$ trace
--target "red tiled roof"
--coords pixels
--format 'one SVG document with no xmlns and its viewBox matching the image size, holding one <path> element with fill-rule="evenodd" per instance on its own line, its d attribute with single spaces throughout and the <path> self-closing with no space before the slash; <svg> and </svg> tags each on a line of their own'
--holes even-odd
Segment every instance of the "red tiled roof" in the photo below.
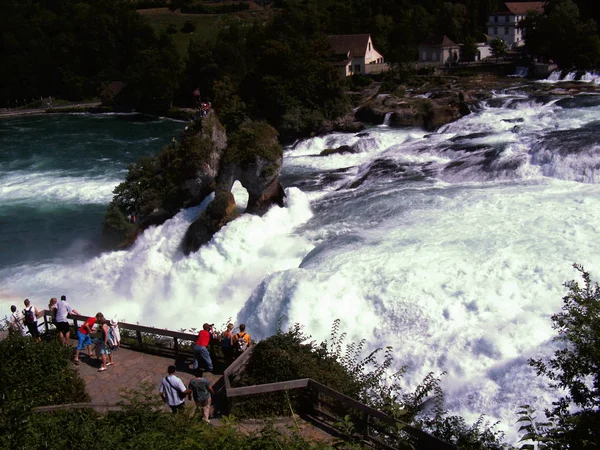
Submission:
<svg viewBox="0 0 600 450">
<path fill-rule="evenodd" d="M 530 12 L 542 13 L 544 9 L 544 2 L 540 1 L 535 2 L 506 2 L 504 5 L 504 9 L 500 11 L 492 13 L 491 15 L 525 15 Z"/>
<path fill-rule="evenodd" d="M 334 54 L 346 54 L 350 51 L 350 58 L 355 57 L 364 56 L 367 50 L 367 46 L 370 35 L 368 34 L 352 34 L 350 35 L 331 35 L 327 37 Z"/>
<path fill-rule="evenodd" d="M 445 47 L 443 48 L 450 47 L 458 47 L 458 45 L 449 38 L 444 35 L 442 36 L 432 36 L 425 40 L 421 45 L 426 46 Z"/>
</svg>

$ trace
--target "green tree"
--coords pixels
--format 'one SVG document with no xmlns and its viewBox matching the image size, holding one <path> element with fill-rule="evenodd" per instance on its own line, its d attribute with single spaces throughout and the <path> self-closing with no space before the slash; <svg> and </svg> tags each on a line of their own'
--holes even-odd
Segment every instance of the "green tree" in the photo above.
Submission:
<svg viewBox="0 0 600 450">
<path fill-rule="evenodd" d="M 577 4 L 571 0 L 550 0 L 547 4 L 543 14 L 539 15 L 533 14 L 526 18 L 524 25 L 527 31 L 525 38 L 527 48 L 530 53 L 548 59 L 553 59 L 561 68 L 568 69 L 574 68 L 587 69 L 596 67 L 600 62 L 600 41 L 596 22 L 592 19 L 585 19 L 581 17 Z"/>
<path fill-rule="evenodd" d="M 499 38 L 495 38 L 490 44 L 491 55 L 496 57 L 496 61 L 498 61 L 499 57 L 503 57 L 506 55 L 507 51 L 507 46 L 505 42 L 501 39 Z"/>
<path fill-rule="evenodd" d="M 478 53 L 477 43 L 474 39 L 469 37 L 464 40 L 462 51 L 463 49 L 463 61 L 475 61 Z"/>
<path fill-rule="evenodd" d="M 525 429 L 530 433 L 527 437 L 544 443 L 550 449 L 596 449 L 600 444 L 600 370 L 600 288 L 597 282 L 592 282 L 589 274 L 582 266 L 575 264 L 575 269 L 581 274 L 583 285 L 574 280 L 564 284 L 569 290 L 563 301 L 562 311 L 552 316 L 553 328 L 559 333 L 555 339 L 562 344 L 562 348 L 556 351 L 548 361 L 532 359 L 529 364 L 536 369 L 538 375 L 548 378 L 551 387 L 567 393 L 554 402 L 551 408 L 546 409 L 546 415 L 551 421 L 536 427 L 527 424 Z"/>
<path fill-rule="evenodd" d="M 130 66 L 126 77 L 127 85 L 123 94 L 131 105 L 140 110 L 150 112 L 163 112 L 172 106 L 173 98 L 180 83 L 181 69 L 181 62 L 174 46 L 168 35 L 164 34 L 156 41 L 154 46 L 139 52 Z"/>
</svg>

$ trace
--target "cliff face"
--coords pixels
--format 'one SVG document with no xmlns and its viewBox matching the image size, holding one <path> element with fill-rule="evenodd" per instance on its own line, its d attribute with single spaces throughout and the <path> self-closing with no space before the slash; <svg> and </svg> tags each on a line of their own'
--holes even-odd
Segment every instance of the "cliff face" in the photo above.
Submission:
<svg viewBox="0 0 600 450">
<path fill-rule="evenodd" d="M 197 250 L 211 239 L 220 228 L 239 215 L 231 189 L 235 181 L 240 181 L 250 194 L 246 212 L 262 216 L 274 203 L 283 206 L 284 193 L 279 181 L 282 162 L 282 149 L 278 142 L 276 131 L 266 123 L 250 122 L 243 125 L 229 138 L 215 113 L 211 112 L 207 116 L 189 124 L 181 134 L 179 141 L 174 139 L 170 145 L 162 149 L 158 156 L 140 160 L 130 168 L 126 180 L 115 189 L 115 194 L 105 216 L 105 230 L 117 235 L 122 245 L 128 245 L 134 242 L 137 235 L 150 226 L 161 224 L 176 214 L 182 209 L 200 204 L 209 195 L 215 191 L 215 197 L 194 223 L 189 228 L 182 243 L 182 248 L 186 254 Z"/>
</svg>

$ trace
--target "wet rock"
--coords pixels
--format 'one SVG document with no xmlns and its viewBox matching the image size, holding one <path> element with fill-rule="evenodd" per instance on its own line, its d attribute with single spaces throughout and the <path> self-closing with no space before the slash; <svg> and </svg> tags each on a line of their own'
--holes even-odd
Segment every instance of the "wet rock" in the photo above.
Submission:
<svg viewBox="0 0 600 450">
<path fill-rule="evenodd" d="M 328 156 L 333 154 L 356 153 L 357 153 L 357 149 L 356 151 L 353 147 L 347 145 L 343 145 L 334 149 L 324 149 L 324 150 L 320 152 L 319 156 Z"/>
<path fill-rule="evenodd" d="M 202 246 L 210 241 L 216 232 L 217 232 L 225 225 L 239 216 L 239 214 L 233 194 L 228 191 L 217 191 L 214 198 L 200 215 L 198 219 L 189 226 L 182 243 L 182 251 L 187 255 L 198 250 Z"/>
</svg>

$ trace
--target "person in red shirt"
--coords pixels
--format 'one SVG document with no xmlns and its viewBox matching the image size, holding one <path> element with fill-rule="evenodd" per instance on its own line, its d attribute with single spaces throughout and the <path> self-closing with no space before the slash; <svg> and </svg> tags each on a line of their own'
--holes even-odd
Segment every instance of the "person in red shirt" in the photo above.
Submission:
<svg viewBox="0 0 600 450">
<path fill-rule="evenodd" d="M 197 369 L 201 361 L 204 365 L 204 368 L 211 373 L 213 370 L 213 365 L 208 348 L 209 343 L 212 338 L 212 329 L 214 325 L 210 325 L 207 323 L 203 323 L 203 329 L 201 330 L 195 343 L 194 352 L 195 357 L 194 360 L 193 368 Z"/>
<path fill-rule="evenodd" d="M 97 320 L 103 320 L 104 318 L 103 314 L 99 312 L 95 317 L 91 317 L 77 330 L 78 344 L 76 351 L 74 362 L 76 365 L 80 364 L 79 353 L 87 347 L 88 356 L 91 358 L 91 349 L 92 343 L 90 334 L 93 332 L 93 328 Z"/>
</svg>

